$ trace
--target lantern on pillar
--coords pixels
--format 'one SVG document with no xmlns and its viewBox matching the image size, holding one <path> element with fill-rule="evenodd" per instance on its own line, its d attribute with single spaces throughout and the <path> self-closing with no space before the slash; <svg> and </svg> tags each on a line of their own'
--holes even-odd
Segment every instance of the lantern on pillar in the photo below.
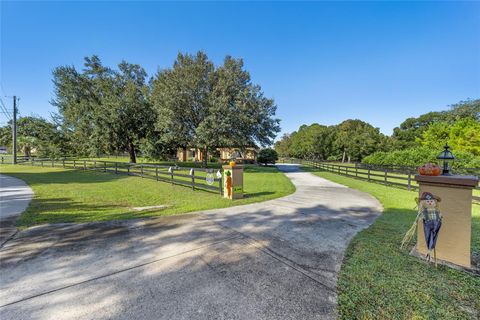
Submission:
<svg viewBox="0 0 480 320">
<path fill-rule="evenodd" d="M 450 172 L 450 168 L 449 163 L 453 162 L 455 159 L 454 155 L 452 153 L 449 149 L 448 143 L 444 146 L 444 150 L 441 152 L 437 158 L 438 160 L 442 160 L 443 162 L 443 166 L 442 175 L 448 176 L 452 175 Z"/>
</svg>

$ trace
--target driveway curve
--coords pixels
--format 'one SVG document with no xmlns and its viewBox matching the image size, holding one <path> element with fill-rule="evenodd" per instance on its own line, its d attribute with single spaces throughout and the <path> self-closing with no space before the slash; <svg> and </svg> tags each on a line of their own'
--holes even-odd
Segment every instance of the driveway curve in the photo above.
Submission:
<svg viewBox="0 0 480 320">
<path fill-rule="evenodd" d="M 17 217 L 24 211 L 25 211 L 34 195 L 32 189 L 22 180 L 6 175 L 0 174 L 0 247 L 14 235 L 16 231 L 14 224 Z"/>
<path fill-rule="evenodd" d="M 336 278 L 348 243 L 357 232 L 371 224 L 382 210 L 378 201 L 368 195 L 299 170 L 297 165 L 279 165 L 280 169 L 290 178 L 296 187 L 296 192 L 285 197 L 261 203 L 146 220 L 102 223 L 45 225 L 31 228 L 21 232 L 0 251 L 0 319 L 90 319 L 334 319 L 336 315 Z"/>
</svg>

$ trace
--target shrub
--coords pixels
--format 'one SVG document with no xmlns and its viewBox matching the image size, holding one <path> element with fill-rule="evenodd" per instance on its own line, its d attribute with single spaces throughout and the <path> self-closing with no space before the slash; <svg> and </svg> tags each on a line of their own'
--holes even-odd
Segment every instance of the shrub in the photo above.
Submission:
<svg viewBox="0 0 480 320">
<path fill-rule="evenodd" d="M 327 161 L 337 161 L 341 159 L 341 157 L 337 156 L 328 156 L 327 159 Z"/>
<path fill-rule="evenodd" d="M 260 151 L 257 157 L 257 162 L 261 163 L 265 165 L 270 164 L 268 163 L 274 164 L 278 160 L 278 156 L 277 152 L 273 149 L 269 148 L 265 148 Z"/>
</svg>

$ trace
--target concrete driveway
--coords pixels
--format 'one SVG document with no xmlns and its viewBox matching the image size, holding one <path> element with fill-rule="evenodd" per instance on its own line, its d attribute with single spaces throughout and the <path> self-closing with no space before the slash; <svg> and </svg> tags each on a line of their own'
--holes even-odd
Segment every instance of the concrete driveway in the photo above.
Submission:
<svg viewBox="0 0 480 320">
<path fill-rule="evenodd" d="M 296 192 L 290 196 L 257 204 L 147 220 L 100 223 L 51 225 L 34 227 L 19 233 L 0 250 L 0 319 L 292 319 L 332 319 L 336 317 L 336 275 L 340 268 L 344 251 L 349 241 L 358 231 L 372 223 L 382 210 L 380 204 L 370 196 L 298 170 L 296 166 L 279 166 L 297 187 Z"/>
<path fill-rule="evenodd" d="M 14 223 L 18 217 L 27 207 L 33 197 L 33 191 L 25 182 L 19 179 L 12 177 L 0 174 L 0 247 L 17 232 Z"/>
</svg>

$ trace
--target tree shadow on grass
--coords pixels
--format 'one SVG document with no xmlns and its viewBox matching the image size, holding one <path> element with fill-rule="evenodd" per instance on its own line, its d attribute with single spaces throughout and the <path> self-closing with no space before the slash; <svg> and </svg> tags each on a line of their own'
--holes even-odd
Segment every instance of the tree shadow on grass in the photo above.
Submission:
<svg viewBox="0 0 480 320">
<path fill-rule="evenodd" d="M 478 213 L 480 211 L 480 205 L 478 204 L 474 204 L 473 207 L 476 212 L 478 212 L 476 214 L 472 216 L 472 249 L 474 252 L 474 254 L 477 266 L 478 267 L 480 268 L 480 213 Z"/>
<path fill-rule="evenodd" d="M 125 205 L 107 204 L 102 205 L 98 204 L 93 205 L 73 200 L 70 198 L 50 198 L 48 199 L 33 199 L 29 207 L 18 219 L 15 224 L 21 228 L 28 227 L 33 225 L 49 223 L 69 223 L 73 222 L 77 223 L 81 222 L 134 219 L 158 216 L 158 212 L 164 209 L 140 211 L 135 211 L 125 207 Z"/>
<path fill-rule="evenodd" d="M 247 192 L 244 194 L 244 198 L 252 198 L 266 196 L 271 195 L 276 193 L 274 192 L 263 191 L 261 192 L 252 192 L 254 193 Z"/>
<path fill-rule="evenodd" d="M 278 173 L 279 171 L 276 166 L 263 166 L 253 165 L 251 166 L 247 166 L 244 168 L 244 172 L 247 173 Z"/>
<path fill-rule="evenodd" d="M 121 179 L 128 177 L 127 175 L 114 174 L 90 171 L 72 170 L 60 171 L 29 172 L 11 172 L 1 173 L 3 174 L 21 179 L 31 186 L 43 184 L 58 184 L 81 183 L 97 183 L 108 182 Z"/>
</svg>

